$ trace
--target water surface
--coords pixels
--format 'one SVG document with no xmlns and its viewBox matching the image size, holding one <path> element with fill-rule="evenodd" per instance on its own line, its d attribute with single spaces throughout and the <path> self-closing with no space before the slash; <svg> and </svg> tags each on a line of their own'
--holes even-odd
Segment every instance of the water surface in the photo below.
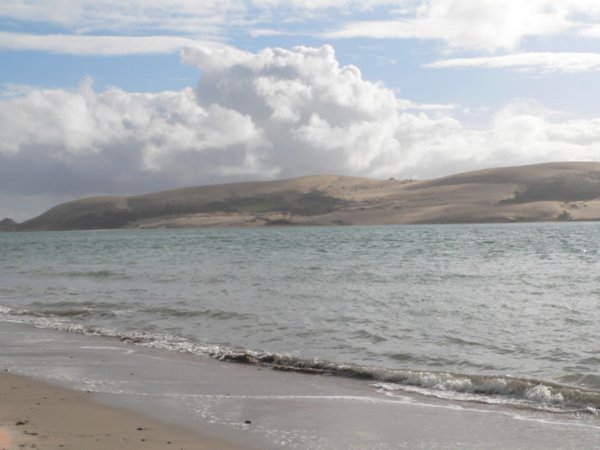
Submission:
<svg viewBox="0 0 600 450">
<path fill-rule="evenodd" d="M 544 223 L 538 224 L 468 225 L 422 225 L 418 226 L 94 231 L 31 233 L 0 233 L 0 319 L 66 330 L 117 336 L 142 344 L 221 357 L 323 370 L 344 375 L 350 372 L 376 380 L 380 389 L 415 389 L 489 398 L 509 398 L 549 405 L 576 405 L 591 408 L 600 407 L 600 339 L 597 332 L 600 322 L 600 223 Z M 561 385 L 579 388 L 570 391 Z"/>
</svg>

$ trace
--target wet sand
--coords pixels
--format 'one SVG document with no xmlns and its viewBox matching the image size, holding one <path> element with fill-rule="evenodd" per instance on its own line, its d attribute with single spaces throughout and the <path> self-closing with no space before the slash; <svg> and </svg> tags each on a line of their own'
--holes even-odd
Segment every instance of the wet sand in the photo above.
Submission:
<svg viewBox="0 0 600 450">
<path fill-rule="evenodd" d="M 86 449 L 93 450 L 119 449 L 128 450 L 140 448 L 151 450 L 180 449 L 192 450 L 197 449 L 233 450 L 242 448 L 202 436 L 187 429 L 148 418 L 136 413 L 96 403 L 90 400 L 87 392 L 68 390 L 25 377 L 17 376 L 5 372 L 0 374 L 0 449 L 7 450 L 26 448 L 49 450 L 71 449 L 76 450 Z"/>
<path fill-rule="evenodd" d="M 0 323 L 0 370 L 32 377 L 74 391 L 66 391 L 6 375 L 2 378 L 0 412 L 3 432 L 11 438 L 34 444 L 39 448 L 106 449 L 230 448 L 225 443 L 253 449 L 445 449 L 575 449 L 596 448 L 600 435 L 600 421 L 593 415 L 558 414 L 494 405 L 444 400 L 406 392 L 391 396 L 377 390 L 370 382 L 334 377 L 280 372 L 266 368 L 215 361 L 207 358 L 132 345 L 108 338 L 47 330 L 9 323 Z"/>
</svg>

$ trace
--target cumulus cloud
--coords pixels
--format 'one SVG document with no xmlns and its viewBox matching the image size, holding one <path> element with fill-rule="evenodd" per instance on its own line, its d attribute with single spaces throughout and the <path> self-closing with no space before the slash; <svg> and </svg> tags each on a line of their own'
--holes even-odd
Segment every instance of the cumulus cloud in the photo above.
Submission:
<svg viewBox="0 0 600 450">
<path fill-rule="evenodd" d="M 441 69 L 448 68 L 476 68 L 499 69 L 513 69 L 523 71 L 575 73 L 596 71 L 600 71 L 600 53 L 566 53 L 544 52 L 526 52 L 524 53 L 496 56 L 465 58 L 457 58 L 438 61 L 425 65 L 425 67 Z"/>
<path fill-rule="evenodd" d="M 181 184 L 191 184 L 201 180 L 212 181 L 234 176 L 257 176 L 262 174 L 258 159 L 264 139 L 262 131 L 256 128 L 251 118 L 237 111 L 215 104 L 200 105 L 193 90 L 167 91 L 156 94 L 129 93 L 118 89 L 110 89 L 101 93 L 95 92 L 89 82 L 85 82 L 75 91 L 58 89 L 32 90 L 23 96 L 10 98 L 0 103 L 0 191 L 16 193 L 73 193 L 88 194 L 100 192 L 137 192 Z"/>
<path fill-rule="evenodd" d="M 268 48 L 254 54 L 225 46 L 210 46 L 184 50 L 183 61 L 200 67 L 202 75 L 196 88 L 156 93 L 132 93 L 114 88 L 98 93 L 87 80 L 78 89 L 18 89 L 0 101 L 0 194 L 78 196 L 91 194 L 144 192 L 179 186 L 253 179 L 270 179 L 322 173 L 380 177 L 429 177 L 483 167 L 557 160 L 596 160 L 600 152 L 600 118 L 567 120 L 529 101 L 513 101 L 494 114 L 488 127 L 480 129 L 471 128 L 453 116 L 453 110 L 414 111 L 410 103 L 382 84 L 364 80 L 358 67 L 340 65 L 332 47 L 280 49 Z"/>
<path fill-rule="evenodd" d="M 559 120 L 556 112 L 546 110 L 531 100 L 515 100 L 496 113 L 490 130 L 485 133 L 485 139 L 483 143 L 487 148 L 486 152 L 491 163 L 496 164 L 505 161 L 512 163 L 520 163 L 563 160 L 597 160 L 600 153 L 600 118 Z"/>
<path fill-rule="evenodd" d="M 252 117 L 257 126 L 264 131 L 270 144 L 265 154 L 282 177 L 314 173 L 372 174 L 398 172 L 406 162 L 400 157 L 419 133 L 426 135 L 434 129 L 449 126 L 455 121 L 445 117 L 438 119 L 419 117 L 403 112 L 408 103 L 396 97 L 395 93 L 381 84 L 364 80 L 359 69 L 354 66 L 341 66 L 337 60 L 332 46 L 317 48 L 297 47 L 291 50 L 281 49 L 266 49 L 255 54 L 232 49 L 223 49 L 219 52 L 201 49 L 184 51 L 183 58 L 186 63 L 199 65 L 203 74 L 198 86 L 199 98 L 239 111 Z"/>
<path fill-rule="evenodd" d="M 427 112 L 427 105 L 420 105 L 423 112 L 411 111 L 411 102 L 398 96 L 384 85 L 364 80 L 358 68 L 339 64 L 331 47 L 325 46 L 320 48 L 267 49 L 254 54 L 232 49 L 222 49 L 216 54 L 211 50 L 200 49 L 183 51 L 184 62 L 198 65 L 204 73 L 198 88 L 199 97 L 248 114 L 265 133 L 272 146 L 267 153 L 282 176 L 329 172 L 371 176 L 389 176 L 417 174 L 425 177 L 489 165 L 515 164 L 547 160 L 596 159 L 600 149 L 597 135 L 588 132 L 577 148 L 567 138 L 567 130 L 584 126 L 600 131 L 597 120 L 563 121 L 531 102 L 513 101 L 494 114 L 488 129 L 473 129 L 462 123 L 452 115 L 451 104 Z M 535 139 L 526 133 L 528 124 L 540 131 Z M 511 124 L 519 124 L 522 134 L 511 132 Z"/>
</svg>

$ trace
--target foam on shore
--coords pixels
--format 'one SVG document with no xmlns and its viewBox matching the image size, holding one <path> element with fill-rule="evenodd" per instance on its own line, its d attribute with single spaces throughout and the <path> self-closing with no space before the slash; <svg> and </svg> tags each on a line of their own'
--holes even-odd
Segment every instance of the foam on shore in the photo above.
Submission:
<svg viewBox="0 0 600 450">
<path fill-rule="evenodd" d="M 533 449 L 560 448 L 592 448 L 596 445 L 600 425 L 596 416 L 589 414 L 560 414 L 510 406 L 459 402 L 404 392 L 395 392 L 373 389 L 373 381 L 332 376 L 324 376 L 269 370 L 260 365 L 230 363 L 187 353 L 168 351 L 135 345 L 112 338 L 54 331 L 13 323 L 3 323 L 0 329 L 0 368 L 49 381 L 60 386 L 78 390 L 79 394 L 105 404 L 138 411 L 146 416 L 191 428 L 217 441 L 226 440 L 250 448 L 319 450 L 423 448 L 490 449 L 526 448 Z"/>
<path fill-rule="evenodd" d="M 500 375 L 496 376 L 377 367 L 328 361 L 316 358 L 308 359 L 295 356 L 235 347 L 198 343 L 178 336 L 137 332 L 124 332 L 98 327 L 88 327 L 60 319 L 64 317 L 70 317 L 82 311 L 63 312 L 58 318 L 52 311 L 40 317 L 41 313 L 24 310 L 15 310 L 0 306 L 0 319 L 30 324 L 36 327 L 83 334 L 117 338 L 124 342 L 146 347 L 210 357 L 218 360 L 267 367 L 277 370 L 352 378 L 373 381 L 373 386 L 392 395 L 400 391 L 411 392 L 453 400 L 510 405 L 557 412 L 574 412 L 598 415 L 600 411 L 600 391 L 576 387 L 540 380 Z"/>
</svg>

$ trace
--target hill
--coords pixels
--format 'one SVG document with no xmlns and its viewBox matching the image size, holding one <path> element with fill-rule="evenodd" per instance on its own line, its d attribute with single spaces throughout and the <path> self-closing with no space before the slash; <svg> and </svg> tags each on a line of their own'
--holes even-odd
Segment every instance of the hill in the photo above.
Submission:
<svg viewBox="0 0 600 450">
<path fill-rule="evenodd" d="M 17 229 L 18 225 L 15 221 L 9 218 L 7 218 L 0 221 L 0 231 L 14 231 Z"/>
<path fill-rule="evenodd" d="M 19 230 L 58 230 L 81 229 L 221 226 L 306 225 L 436 223 L 506 222 L 568 220 L 600 220 L 600 162 L 568 162 L 490 169 L 459 174 L 431 180 L 384 180 L 338 176 L 311 176 L 279 181 L 236 183 L 179 189 L 137 196 L 106 196 L 81 199 L 56 206 L 35 218 L 10 227 Z"/>
</svg>

